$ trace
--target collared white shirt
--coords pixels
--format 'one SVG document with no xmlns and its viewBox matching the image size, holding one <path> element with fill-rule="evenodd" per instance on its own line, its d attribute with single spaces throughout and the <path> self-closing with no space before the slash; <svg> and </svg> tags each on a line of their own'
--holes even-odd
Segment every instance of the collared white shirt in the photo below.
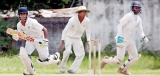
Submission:
<svg viewBox="0 0 160 76">
<path fill-rule="evenodd" d="M 90 32 L 91 34 L 90 29 L 90 21 L 86 16 L 84 19 L 80 24 L 80 22 L 78 18 L 78 15 L 74 15 L 76 16 L 71 17 L 68 22 L 66 26 L 62 32 L 62 36 L 61 40 L 64 40 L 66 35 L 67 36 L 74 38 L 81 38 L 83 34 L 84 31 L 86 31 L 87 41 L 90 41 Z"/>
<path fill-rule="evenodd" d="M 24 33 L 25 34 L 26 34 L 31 37 L 42 37 L 43 35 L 43 31 L 42 30 L 44 26 L 37 22 L 39 21 L 35 20 L 37 19 L 27 18 L 27 20 L 24 27 L 21 23 L 21 21 L 18 22 L 17 26 L 17 30 Z"/>
<path fill-rule="evenodd" d="M 120 29 L 120 27 L 117 28 L 119 29 L 117 35 L 118 36 L 123 36 L 125 40 L 127 40 L 131 38 L 132 31 L 137 27 L 139 32 L 139 33 L 142 37 L 145 36 L 143 31 L 141 18 L 137 15 L 133 15 L 135 14 L 132 12 L 131 12 L 127 14 L 121 19 L 118 21 L 120 22 L 118 26 L 123 26 L 122 27 L 122 29 Z"/>
</svg>

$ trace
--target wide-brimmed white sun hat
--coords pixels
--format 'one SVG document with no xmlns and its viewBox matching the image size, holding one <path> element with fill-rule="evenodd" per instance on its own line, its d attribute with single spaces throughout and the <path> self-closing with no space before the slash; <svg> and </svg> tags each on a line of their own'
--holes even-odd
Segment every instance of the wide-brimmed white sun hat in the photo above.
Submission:
<svg viewBox="0 0 160 76">
<path fill-rule="evenodd" d="M 84 6 L 79 6 L 75 13 L 77 13 L 81 11 L 86 11 L 88 13 L 91 11 L 89 10 Z"/>
</svg>

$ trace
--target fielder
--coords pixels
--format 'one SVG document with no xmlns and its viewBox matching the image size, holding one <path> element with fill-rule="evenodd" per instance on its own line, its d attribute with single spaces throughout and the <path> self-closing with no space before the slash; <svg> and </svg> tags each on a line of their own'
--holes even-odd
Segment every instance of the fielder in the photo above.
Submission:
<svg viewBox="0 0 160 76">
<path fill-rule="evenodd" d="M 84 6 L 80 6 L 76 12 L 74 13 L 79 13 L 74 16 L 70 18 L 67 24 L 62 33 L 62 39 L 61 37 L 62 42 L 61 43 L 60 50 L 61 52 L 65 43 L 65 51 L 63 53 L 63 59 L 62 59 L 60 72 L 63 73 L 65 73 L 66 65 L 67 62 L 70 54 L 72 53 L 72 50 L 71 49 L 73 45 L 73 49 L 76 57 L 74 61 L 68 71 L 68 73 L 76 73 L 85 55 L 85 52 L 83 44 L 81 38 L 85 30 L 86 32 L 87 40 L 88 50 L 90 46 L 89 41 L 90 43 L 90 20 L 86 17 L 86 13 L 87 13 L 91 12 Z"/>
<path fill-rule="evenodd" d="M 25 45 L 25 49 L 24 47 L 20 47 L 20 51 L 19 56 L 22 62 L 26 69 L 26 71 L 22 74 L 27 75 L 31 75 L 36 74 L 36 72 L 34 68 L 31 60 L 31 56 L 32 52 L 36 49 L 38 51 L 39 59 L 38 58 L 37 62 L 43 65 L 54 64 L 55 64 L 59 63 L 60 59 L 59 61 L 59 55 L 60 57 L 59 53 L 57 53 L 53 55 L 49 55 L 48 46 L 48 33 L 47 29 L 36 20 L 34 19 L 32 19 L 26 16 L 28 16 L 28 9 L 24 7 L 20 7 L 18 10 L 18 13 L 20 20 L 17 25 L 17 29 L 18 31 L 23 33 L 27 35 L 28 36 Z M 39 41 L 42 42 L 41 44 L 37 42 L 33 42 L 29 41 L 31 38 L 35 38 L 34 39 Z M 19 36 L 15 34 L 11 37 L 15 40 L 19 40 L 19 37 L 16 36 Z"/>
<path fill-rule="evenodd" d="M 141 3 L 137 1 L 133 1 L 131 4 L 131 12 L 125 15 L 119 22 L 120 22 L 118 26 L 118 32 L 115 38 L 116 38 L 117 51 L 117 55 L 112 57 L 105 56 L 101 63 L 101 69 L 107 64 L 120 64 L 123 59 L 124 59 L 125 51 L 126 49 L 129 55 L 128 61 L 127 59 L 126 61 L 120 68 L 119 66 L 118 72 L 122 74 L 129 75 L 131 74 L 127 71 L 128 68 L 134 64 L 134 63 L 138 61 L 141 56 L 142 55 L 138 54 L 135 44 L 131 36 L 131 34 L 136 27 L 137 27 L 140 35 L 144 44 L 147 44 L 149 40 L 148 39 L 145 35 L 142 28 L 142 23 L 141 19 L 138 15 L 141 11 Z"/>
</svg>

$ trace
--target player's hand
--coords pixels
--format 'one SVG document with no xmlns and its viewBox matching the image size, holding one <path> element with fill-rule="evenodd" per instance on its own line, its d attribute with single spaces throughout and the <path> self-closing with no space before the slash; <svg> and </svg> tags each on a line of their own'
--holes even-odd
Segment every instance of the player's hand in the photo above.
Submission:
<svg viewBox="0 0 160 76">
<path fill-rule="evenodd" d="M 17 41 L 19 40 L 19 38 L 18 34 L 14 34 L 13 33 L 12 38 Z"/>
<path fill-rule="evenodd" d="M 87 46 L 88 46 L 87 50 L 90 50 L 90 41 L 87 41 Z"/>
<path fill-rule="evenodd" d="M 26 38 L 27 41 L 34 42 L 34 39 L 32 37 L 28 36 Z"/>
<path fill-rule="evenodd" d="M 40 47 L 44 47 L 48 46 L 48 44 L 49 40 L 47 39 L 43 39 L 42 43 L 41 41 L 40 43 L 39 41 Z"/>
<path fill-rule="evenodd" d="M 142 41 L 145 45 L 146 44 L 150 41 L 149 40 L 148 38 L 144 36 L 143 38 L 142 36 Z"/>
<path fill-rule="evenodd" d="M 123 37 L 119 36 L 118 36 L 116 40 L 116 46 L 120 48 L 123 48 Z"/>
<path fill-rule="evenodd" d="M 60 53 L 62 51 L 65 43 L 64 44 L 64 40 L 62 40 L 60 47 Z"/>
</svg>

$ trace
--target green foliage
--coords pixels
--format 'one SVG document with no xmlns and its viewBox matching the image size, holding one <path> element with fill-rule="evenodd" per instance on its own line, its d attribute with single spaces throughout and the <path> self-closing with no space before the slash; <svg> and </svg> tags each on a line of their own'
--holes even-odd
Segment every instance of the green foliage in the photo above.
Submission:
<svg viewBox="0 0 160 76">
<path fill-rule="evenodd" d="M 1 27 L 0 32 L 0 47 L 5 47 L 9 48 L 11 46 L 11 42 L 12 40 L 11 36 L 7 35 L 6 33 L 6 29 L 10 26 L 12 26 L 6 22 L 0 21 L 0 29 Z"/>
<path fill-rule="evenodd" d="M 12 48 L 12 39 L 10 34 L 9 36 L 6 32 L 7 28 L 11 28 L 15 29 L 15 25 L 16 27 L 15 22 L 17 22 L 17 18 L 10 18 L 12 19 L 7 20 L 9 19 L 0 19 L 0 29 L 1 27 L 0 32 L 0 52 L 2 55 L 3 56 L 10 56 L 18 52 L 16 51 L 14 50 L 16 49 Z M 10 51 L 13 50 L 15 51 Z"/>
<path fill-rule="evenodd" d="M 72 0 L 62 0 L 62 2 L 57 5 L 62 6 L 60 7 L 64 8 L 68 5 L 72 3 Z"/>
<path fill-rule="evenodd" d="M 154 51 L 142 50 L 141 54 L 145 55 L 152 56 L 154 60 L 153 63 L 153 67 L 150 69 L 160 69 L 160 63 L 159 65 L 160 59 L 160 52 L 158 51 Z"/>
<path fill-rule="evenodd" d="M 33 10 L 46 9 L 54 9 L 65 8 L 74 7 L 78 5 L 79 5 L 79 4 L 78 0 L 2 0 L 1 4 L 0 2 L 1 7 L 0 8 L 0 13 L 2 10 L 3 13 L 7 13 L 10 9 L 11 8 L 15 11 L 16 10 L 21 6 L 27 7 L 29 10 Z M 6 11 L 3 10 L 8 10 Z"/>
<path fill-rule="evenodd" d="M 114 35 L 115 37 L 114 32 L 110 32 L 109 37 L 109 43 L 104 49 L 104 54 L 107 54 L 108 56 L 116 54 L 115 51 L 116 53 L 116 45 Z"/>
<path fill-rule="evenodd" d="M 20 51 L 14 48 L 11 49 L 9 49 L 6 53 L 2 53 L 0 56 L 1 57 L 11 57 L 17 55 L 18 55 L 19 52 Z"/>
</svg>

